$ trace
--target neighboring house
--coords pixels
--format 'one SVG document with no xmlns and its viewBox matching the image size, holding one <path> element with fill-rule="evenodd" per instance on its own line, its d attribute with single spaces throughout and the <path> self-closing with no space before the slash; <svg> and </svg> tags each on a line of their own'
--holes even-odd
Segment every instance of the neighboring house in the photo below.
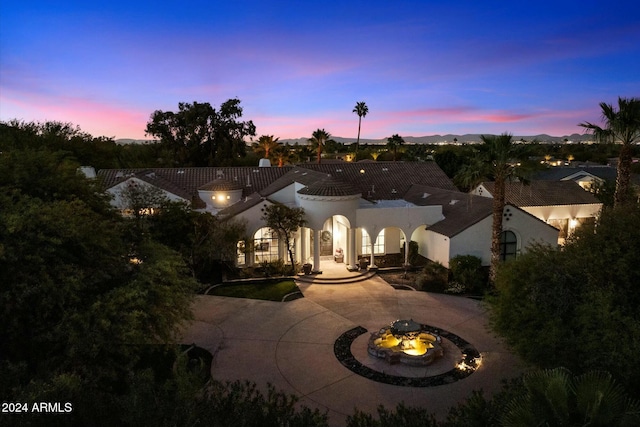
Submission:
<svg viewBox="0 0 640 427">
<path fill-rule="evenodd" d="M 617 173 L 615 167 L 603 166 L 565 167 L 554 167 L 539 171 L 532 177 L 533 181 L 572 181 L 576 183 L 586 190 L 590 192 L 594 185 L 599 185 L 607 181 L 615 182 Z"/>
<path fill-rule="evenodd" d="M 224 219 L 235 218 L 245 220 L 250 241 L 238 242 L 238 265 L 254 265 L 278 259 L 287 260 L 284 245 L 261 219 L 265 206 L 275 203 L 304 208 L 307 224 L 295 234 L 293 245 L 296 262 L 313 264 L 313 271 L 321 271 L 321 262 L 344 261 L 348 269 L 356 269 L 361 258 L 366 259 L 370 267 L 375 267 L 374 255 L 401 254 L 409 241 L 417 241 L 420 255 L 448 266 L 452 256 L 470 254 L 481 258 L 485 266 L 490 263 L 492 206 L 488 199 L 459 192 L 450 180 L 434 162 L 415 163 L 395 162 L 360 162 L 356 163 L 332 162 L 324 164 L 306 164 L 288 167 L 175 168 L 136 170 L 103 170 L 98 173 L 108 191 L 116 194 L 127 181 L 137 179 L 191 203 L 193 207 L 215 214 Z M 556 244 L 559 231 L 510 203 L 505 208 L 503 220 L 504 233 L 503 258 L 514 257 L 534 241 Z M 409 251 L 404 251 L 406 262 Z"/>
<path fill-rule="evenodd" d="M 508 182 L 505 187 L 505 198 L 506 202 L 518 207 L 539 219 L 551 225 L 560 230 L 558 243 L 563 244 L 566 237 L 570 235 L 575 228 L 586 222 L 594 221 L 602 209 L 602 203 L 592 194 L 584 189 L 576 182 L 571 180 L 563 181 L 533 181 L 528 184 L 520 182 Z M 492 198 L 494 193 L 494 182 L 483 182 L 470 193 L 483 197 Z"/>
</svg>

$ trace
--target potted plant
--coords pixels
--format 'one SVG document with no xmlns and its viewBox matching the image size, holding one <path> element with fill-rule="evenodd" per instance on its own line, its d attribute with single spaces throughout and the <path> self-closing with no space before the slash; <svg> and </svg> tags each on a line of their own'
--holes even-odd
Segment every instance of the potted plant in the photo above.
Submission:
<svg viewBox="0 0 640 427">
<path fill-rule="evenodd" d="M 312 264 L 308 263 L 304 263 L 302 267 L 303 267 L 303 271 L 305 275 L 307 275 L 311 274 L 312 268 Z"/>
</svg>

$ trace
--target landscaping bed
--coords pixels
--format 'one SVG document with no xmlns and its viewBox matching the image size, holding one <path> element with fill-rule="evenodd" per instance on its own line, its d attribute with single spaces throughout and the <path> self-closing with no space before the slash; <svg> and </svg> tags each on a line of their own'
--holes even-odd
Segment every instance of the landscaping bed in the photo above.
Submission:
<svg viewBox="0 0 640 427">
<path fill-rule="evenodd" d="M 222 284 L 210 288 L 205 291 L 205 294 L 209 295 L 266 300 L 281 302 L 280 301 L 286 300 L 296 299 L 291 297 L 292 294 L 301 294 L 293 279 L 280 278 L 281 279 L 254 280 Z"/>
</svg>

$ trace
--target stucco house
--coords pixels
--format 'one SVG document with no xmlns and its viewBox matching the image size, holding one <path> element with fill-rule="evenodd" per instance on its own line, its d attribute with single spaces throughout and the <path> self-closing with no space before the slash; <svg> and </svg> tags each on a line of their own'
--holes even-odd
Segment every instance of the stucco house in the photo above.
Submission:
<svg viewBox="0 0 640 427">
<path fill-rule="evenodd" d="M 114 195 L 114 205 L 119 206 L 118 192 L 133 182 L 159 187 L 170 199 L 187 201 L 194 208 L 217 215 L 221 218 L 238 218 L 246 222 L 248 235 L 252 242 L 238 242 L 238 266 L 249 266 L 278 259 L 287 260 L 284 245 L 261 219 L 264 207 L 275 203 L 304 208 L 307 225 L 296 233 L 293 244 L 296 262 L 312 264 L 314 271 L 321 271 L 323 262 L 343 262 L 346 268 L 357 269 L 360 259 L 366 259 L 370 268 L 376 268 L 374 256 L 404 253 L 407 262 L 408 252 L 403 250 L 411 240 L 417 242 L 419 254 L 447 266 L 453 256 L 469 254 L 481 258 L 485 266 L 490 263 L 492 208 L 490 199 L 460 192 L 434 162 L 327 162 L 320 164 L 304 164 L 280 168 L 274 167 L 171 168 L 136 170 L 102 170 L 97 173 L 108 192 Z M 503 217 L 503 259 L 514 257 L 534 241 L 556 245 L 559 230 L 513 204 L 507 204 Z"/>
<path fill-rule="evenodd" d="M 593 186 L 601 185 L 606 181 L 615 182 L 617 173 L 616 168 L 605 165 L 594 165 L 590 166 L 556 167 L 552 167 L 538 172 L 533 176 L 533 180 L 538 181 L 571 181 L 575 182 L 587 191 L 591 190 Z"/>
<path fill-rule="evenodd" d="M 531 181 L 528 185 L 521 182 L 508 182 L 505 186 L 505 201 L 518 207 L 539 219 L 553 226 L 559 230 L 558 243 L 563 244 L 565 240 L 576 228 L 585 223 L 594 221 L 600 213 L 603 205 L 593 194 L 586 190 L 576 181 L 571 179 L 558 181 Z M 495 187 L 493 182 L 482 182 L 471 193 L 482 197 L 493 198 Z"/>
</svg>

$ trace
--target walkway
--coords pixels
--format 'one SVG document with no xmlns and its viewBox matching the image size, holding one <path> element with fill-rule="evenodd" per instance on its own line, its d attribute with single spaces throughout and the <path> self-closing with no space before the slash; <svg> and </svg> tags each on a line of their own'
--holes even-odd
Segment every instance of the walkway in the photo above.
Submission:
<svg viewBox="0 0 640 427">
<path fill-rule="evenodd" d="M 391 408 L 403 401 L 408 405 L 425 407 L 439 417 L 444 417 L 450 407 L 465 399 L 473 389 L 484 389 L 487 394 L 499 390 L 501 379 L 517 375 L 521 368 L 517 360 L 487 328 L 486 312 L 477 301 L 445 295 L 395 290 L 378 276 L 358 283 L 337 285 L 298 283 L 305 297 L 284 303 L 210 296 L 198 296 L 194 304 L 195 320 L 184 331 L 182 343 L 194 343 L 214 353 L 212 376 L 220 380 L 248 379 L 265 388 L 267 382 L 284 391 L 299 396 L 301 404 L 328 410 L 331 425 L 344 425 L 346 416 L 353 413 L 354 407 L 374 414 L 379 403 Z M 384 384 L 366 379 L 345 368 L 334 356 L 334 342 L 345 332 L 358 326 L 374 331 L 398 318 L 408 318 L 444 329 L 468 341 L 482 354 L 481 368 L 467 378 L 447 385 L 419 388 Z M 458 348 L 445 341 L 445 357 L 425 369 L 386 365 L 366 353 L 367 333 L 355 339 L 351 349 L 357 360 L 366 365 L 391 375 L 430 376 L 451 369 L 460 354 Z M 341 270 L 331 273 L 325 268 L 325 273 L 342 275 Z"/>
</svg>

